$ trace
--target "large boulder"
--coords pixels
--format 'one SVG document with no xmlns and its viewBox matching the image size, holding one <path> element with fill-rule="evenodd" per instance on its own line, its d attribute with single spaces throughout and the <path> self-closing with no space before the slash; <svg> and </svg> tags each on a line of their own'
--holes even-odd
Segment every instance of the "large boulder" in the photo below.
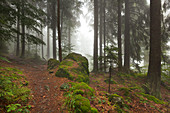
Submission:
<svg viewBox="0 0 170 113">
<path fill-rule="evenodd" d="M 87 58 L 83 56 L 80 54 L 74 53 L 70 53 L 72 54 L 67 55 L 62 62 L 61 62 L 55 75 L 58 77 L 65 77 L 71 80 L 77 81 L 80 82 L 84 82 L 88 83 L 89 81 L 89 75 L 88 62 Z"/>
<path fill-rule="evenodd" d="M 58 60 L 54 59 L 53 60 L 52 58 L 48 60 L 48 65 L 47 69 L 50 70 L 56 68 L 58 65 L 59 67 L 60 62 Z"/>
</svg>

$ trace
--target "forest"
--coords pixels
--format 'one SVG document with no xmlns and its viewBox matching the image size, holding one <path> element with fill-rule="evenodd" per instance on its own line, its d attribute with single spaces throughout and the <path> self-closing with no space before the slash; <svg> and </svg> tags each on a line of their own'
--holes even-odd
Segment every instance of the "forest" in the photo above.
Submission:
<svg viewBox="0 0 170 113">
<path fill-rule="evenodd" d="M 170 0 L 0 0 L 0 113 L 169 113 L 170 111 Z"/>
</svg>

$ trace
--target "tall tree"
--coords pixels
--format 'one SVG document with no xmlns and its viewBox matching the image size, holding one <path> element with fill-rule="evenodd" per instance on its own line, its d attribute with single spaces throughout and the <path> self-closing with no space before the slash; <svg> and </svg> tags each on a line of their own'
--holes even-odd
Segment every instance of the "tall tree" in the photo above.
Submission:
<svg viewBox="0 0 170 113">
<path fill-rule="evenodd" d="M 52 9 L 53 7 L 52 11 L 53 10 L 52 18 L 52 22 L 53 36 L 53 58 L 56 59 L 56 0 L 53 0 L 52 3 Z"/>
<path fill-rule="evenodd" d="M 60 0 L 58 0 L 58 11 L 57 9 L 58 13 L 58 20 L 57 18 L 58 24 L 58 39 L 59 53 L 59 60 L 61 63 L 62 59 L 62 54 L 61 41 L 61 35 L 60 22 Z"/>
<path fill-rule="evenodd" d="M 102 60 L 103 60 L 102 56 L 103 50 L 102 52 L 102 47 L 103 33 L 103 0 L 100 0 L 100 71 L 102 71 Z"/>
<path fill-rule="evenodd" d="M 121 0 L 117 0 L 118 2 L 118 40 L 117 38 L 118 42 L 118 67 L 119 71 L 121 71 L 122 65 L 122 49 L 121 36 Z"/>
<path fill-rule="evenodd" d="M 148 75 L 148 81 L 150 88 L 150 94 L 154 95 L 155 97 L 160 98 L 160 94 L 161 90 L 160 91 L 161 77 L 161 0 L 150 0 L 150 47 L 149 62 Z"/>
<path fill-rule="evenodd" d="M 19 56 L 20 48 L 20 33 L 19 35 L 20 31 L 20 7 L 21 6 L 17 5 L 17 14 L 18 12 L 17 17 L 17 32 L 18 30 L 17 35 L 17 45 L 16 52 L 16 56 Z M 19 2 L 20 2 L 20 1 L 19 0 Z"/>
<path fill-rule="evenodd" d="M 129 23 L 130 15 L 129 0 L 125 0 L 125 38 L 124 53 L 124 68 L 126 72 L 128 72 L 130 68 L 130 30 Z"/>
<path fill-rule="evenodd" d="M 93 67 L 93 71 L 96 72 L 98 71 L 98 0 L 94 0 L 94 55 L 93 59 L 94 57 L 93 61 L 94 59 Z"/>
<path fill-rule="evenodd" d="M 22 0 L 22 22 L 21 20 L 22 28 L 22 38 L 21 43 L 22 41 L 22 46 L 21 57 L 25 57 L 25 22 L 24 19 L 25 21 L 24 15 L 25 17 L 24 11 L 25 7 L 24 9 L 24 3 L 25 5 L 24 0 Z"/>
<path fill-rule="evenodd" d="M 104 28 L 103 32 L 104 38 L 103 36 L 104 40 L 104 49 L 106 48 L 106 1 L 104 0 L 103 9 L 103 22 L 104 26 L 103 30 Z M 104 72 L 106 72 L 106 54 L 105 49 L 104 52 Z"/>
</svg>

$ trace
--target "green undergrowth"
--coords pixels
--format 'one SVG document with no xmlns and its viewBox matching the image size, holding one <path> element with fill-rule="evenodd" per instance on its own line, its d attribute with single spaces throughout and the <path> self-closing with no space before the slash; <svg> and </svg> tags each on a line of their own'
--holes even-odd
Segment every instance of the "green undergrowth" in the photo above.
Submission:
<svg viewBox="0 0 170 113">
<path fill-rule="evenodd" d="M 158 99 L 158 98 L 155 97 L 151 95 L 143 93 L 137 93 L 140 95 L 147 98 L 147 99 L 156 103 L 157 104 L 165 104 L 167 103 L 163 101 Z"/>
<path fill-rule="evenodd" d="M 11 63 L 7 58 L 0 56 L 0 60 L 5 61 L 9 63 Z"/>
<path fill-rule="evenodd" d="M 30 92 L 31 90 L 26 87 L 28 85 L 28 81 L 25 80 L 27 79 L 23 76 L 23 72 L 15 68 L 7 67 L 0 67 L 0 106 L 1 109 L 6 111 L 7 112 L 29 112 L 29 110 L 27 110 L 31 107 L 27 105 L 28 101 L 30 97 Z"/>
<path fill-rule="evenodd" d="M 123 73 L 117 73 L 118 76 L 123 77 L 129 79 L 131 78 L 129 77 L 140 78 L 145 78 L 147 74 L 145 73 L 129 73 L 131 74 Z"/>
<path fill-rule="evenodd" d="M 66 107 L 69 112 L 74 113 L 98 113 L 97 109 L 92 107 L 91 108 L 90 102 L 91 98 L 93 98 L 95 96 L 94 91 L 96 91 L 85 83 L 83 82 L 79 83 L 75 83 L 71 82 L 69 83 L 63 83 L 66 85 L 60 85 L 62 86 L 66 86 L 63 88 L 67 89 L 65 93 L 64 94 L 65 98 L 66 97 L 64 101 L 63 107 Z"/>
<path fill-rule="evenodd" d="M 109 95 L 109 96 L 108 100 L 112 103 L 110 104 L 113 105 L 114 111 L 115 109 L 118 113 L 122 113 L 123 112 L 124 113 L 129 111 L 129 107 L 125 102 L 124 98 L 121 96 L 117 94 L 113 94 Z"/>
</svg>

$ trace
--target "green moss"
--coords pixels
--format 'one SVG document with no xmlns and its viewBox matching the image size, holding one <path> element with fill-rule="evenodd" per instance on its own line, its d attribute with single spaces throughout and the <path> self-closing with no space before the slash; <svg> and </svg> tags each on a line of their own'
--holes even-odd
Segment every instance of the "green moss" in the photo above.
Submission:
<svg viewBox="0 0 170 113">
<path fill-rule="evenodd" d="M 77 90 L 81 90 L 84 91 L 85 96 L 88 97 L 94 96 L 94 89 L 87 85 L 86 83 L 82 82 L 80 83 L 72 84 L 72 88 L 71 91 Z"/>
<path fill-rule="evenodd" d="M 71 66 L 72 66 L 74 62 L 70 60 L 63 60 L 60 64 L 60 65 Z"/>
<path fill-rule="evenodd" d="M 56 68 L 60 63 L 58 60 L 54 59 L 49 59 L 48 61 L 48 65 L 47 69 L 50 70 Z"/>
<path fill-rule="evenodd" d="M 30 94 L 31 90 L 24 86 L 28 85 L 28 83 L 25 78 L 25 77 L 21 75 L 22 73 L 23 72 L 19 70 L 14 68 L 4 67 L 0 67 L 0 100 L 4 100 L 2 102 L 1 108 L 4 108 L 11 105 L 12 104 L 20 104 L 24 106 L 26 103 L 27 105 L 27 103 L 29 99 L 27 98 L 30 98 Z M 15 112 L 17 110 L 15 109 L 11 111 Z"/>
<path fill-rule="evenodd" d="M 76 95 L 74 98 L 75 104 L 74 103 L 75 108 L 75 112 L 78 113 L 88 113 L 91 109 L 90 105 L 90 101 L 86 98 L 80 95 Z"/>
<path fill-rule="evenodd" d="M 58 71 L 56 72 L 56 76 L 59 77 L 65 77 L 71 80 L 78 81 L 78 82 L 82 82 L 89 83 L 89 78 L 88 73 L 89 75 L 88 66 L 88 62 L 86 58 L 79 54 L 73 53 L 70 54 L 60 63 Z M 73 67 L 73 64 L 76 63 L 78 64 L 78 67 Z M 84 63 L 85 62 L 87 63 Z M 85 65 L 87 66 L 84 66 Z"/>
<path fill-rule="evenodd" d="M 91 108 L 91 113 L 98 113 L 98 110 L 96 108 L 92 107 Z"/>
<path fill-rule="evenodd" d="M 140 93 L 138 94 L 143 95 L 141 96 L 145 97 L 149 100 L 153 101 L 157 104 L 166 104 L 164 101 L 160 100 L 153 96 L 148 94 Z"/>
<path fill-rule="evenodd" d="M 119 98 L 123 99 L 123 97 L 117 94 L 112 94 L 111 96 L 110 94 L 108 100 L 111 102 L 114 96 L 115 97 L 121 97 Z"/>
<path fill-rule="evenodd" d="M 79 94 L 83 95 L 84 93 L 84 91 L 82 90 L 74 90 L 73 93 L 75 94 Z"/>
<path fill-rule="evenodd" d="M 89 75 L 88 65 L 88 61 L 86 57 L 85 57 L 80 54 L 74 53 L 72 53 L 68 55 L 63 59 L 71 59 L 77 62 L 78 62 L 79 66 L 81 66 L 86 70 L 88 75 Z"/>
</svg>

